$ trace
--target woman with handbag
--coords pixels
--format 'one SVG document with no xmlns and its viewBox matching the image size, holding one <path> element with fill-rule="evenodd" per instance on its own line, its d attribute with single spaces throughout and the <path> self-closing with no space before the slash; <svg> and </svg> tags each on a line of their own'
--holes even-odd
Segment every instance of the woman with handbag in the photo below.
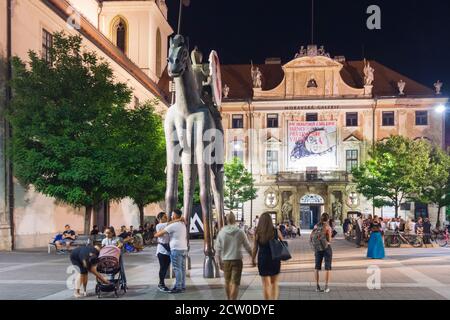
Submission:
<svg viewBox="0 0 450 320">
<path fill-rule="evenodd" d="M 252 258 L 253 265 L 256 266 L 256 257 L 258 257 L 258 270 L 262 280 L 264 299 L 267 300 L 278 300 L 279 296 L 279 289 L 278 278 L 280 271 L 281 263 L 281 259 L 273 259 L 271 248 L 271 240 L 283 240 L 282 235 L 280 231 L 274 227 L 270 213 L 263 213 L 259 219 L 255 234 Z"/>
</svg>

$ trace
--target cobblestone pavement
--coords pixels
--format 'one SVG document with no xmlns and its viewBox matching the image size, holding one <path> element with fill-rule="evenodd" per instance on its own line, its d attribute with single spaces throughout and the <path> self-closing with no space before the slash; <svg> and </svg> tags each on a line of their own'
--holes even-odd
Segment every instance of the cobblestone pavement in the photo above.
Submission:
<svg viewBox="0 0 450 320">
<path fill-rule="evenodd" d="M 343 239 L 336 239 L 333 244 L 334 257 L 330 293 L 315 293 L 314 272 L 314 257 L 308 242 L 308 235 L 304 234 L 300 239 L 288 240 L 293 259 L 282 265 L 282 272 L 280 276 L 280 299 L 299 300 L 338 300 L 342 299 L 359 300 L 450 300 L 450 248 L 416 249 L 410 248 L 386 249 L 387 258 L 383 260 L 372 260 L 365 258 L 366 249 L 358 249 L 352 244 Z M 18 251 L 10 253 L 0 253 L 0 299 L 50 299 L 55 300 L 72 299 L 72 291 L 68 289 L 67 284 L 71 279 L 69 257 L 64 255 L 47 254 L 45 249 L 29 251 Z M 119 298 L 137 300 L 165 300 L 224 300 L 223 277 L 219 279 L 202 279 L 202 242 L 197 240 L 192 242 L 191 258 L 193 267 L 188 273 L 186 293 L 175 295 L 167 294 L 157 291 L 159 265 L 155 255 L 155 247 L 146 248 L 142 253 L 128 254 L 124 257 L 129 288 L 128 293 Z M 250 266 L 250 259 L 246 257 L 240 292 L 240 300 L 259 300 L 263 298 L 261 282 L 256 269 Z M 378 267 L 380 271 L 381 289 L 369 290 L 367 283 L 369 278 Z M 83 299 L 98 299 L 93 293 L 94 283 L 91 275 L 88 290 L 90 295 Z M 169 285 L 173 280 L 166 280 Z"/>
</svg>

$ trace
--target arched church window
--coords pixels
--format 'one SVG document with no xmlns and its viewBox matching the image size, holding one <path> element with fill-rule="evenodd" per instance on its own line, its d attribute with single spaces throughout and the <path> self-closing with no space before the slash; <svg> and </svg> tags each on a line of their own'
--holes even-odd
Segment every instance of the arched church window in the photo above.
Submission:
<svg viewBox="0 0 450 320">
<path fill-rule="evenodd" d="M 160 30 L 158 27 L 156 35 L 156 69 L 155 69 L 157 77 L 160 77 L 162 72 L 162 39 Z"/>
<path fill-rule="evenodd" d="M 126 22 L 123 18 L 119 17 L 118 17 L 113 20 L 112 27 L 112 34 L 113 42 L 121 51 L 125 53 L 127 52 L 128 30 L 128 26 Z"/>
</svg>

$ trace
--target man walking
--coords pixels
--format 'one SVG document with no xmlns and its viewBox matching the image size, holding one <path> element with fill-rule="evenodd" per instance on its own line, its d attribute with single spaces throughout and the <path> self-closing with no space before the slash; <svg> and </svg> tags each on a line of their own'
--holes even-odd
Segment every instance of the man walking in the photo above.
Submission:
<svg viewBox="0 0 450 320">
<path fill-rule="evenodd" d="M 169 234 L 170 258 L 176 278 L 174 288 L 168 292 L 176 294 L 184 292 L 186 288 L 185 280 L 186 278 L 186 265 L 185 260 L 188 247 L 187 240 L 187 229 L 184 221 L 182 218 L 182 212 L 178 209 L 173 211 L 172 215 L 173 219 L 166 227 L 155 234 L 155 237 L 160 237 L 165 234 Z"/>
<path fill-rule="evenodd" d="M 355 234 L 356 236 L 356 244 L 357 248 L 360 248 L 361 246 L 362 237 L 363 233 L 363 223 L 362 219 L 361 214 L 359 214 L 357 215 L 356 224 Z"/>
<path fill-rule="evenodd" d="M 242 247 L 244 247 L 251 257 L 252 251 L 247 236 L 236 224 L 234 213 L 231 213 L 226 216 L 227 225 L 219 232 L 216 243 L 216 251 L 219 258 L 220 268 L 224 271 L 225 283 L 225 288 L 228 300 L 236 300 L 238 296 L 243 264 Z"/>
</svg>

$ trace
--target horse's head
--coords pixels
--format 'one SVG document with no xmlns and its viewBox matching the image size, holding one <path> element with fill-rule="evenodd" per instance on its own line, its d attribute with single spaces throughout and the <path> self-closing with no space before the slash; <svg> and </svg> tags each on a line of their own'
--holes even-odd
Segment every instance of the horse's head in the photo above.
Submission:
<svg viewBox="0 0 450 320">
<path fill-rule="evenodd" d="M 170 44 L 168 62 L 168 72 L 169 76 L 174 78 L 182 76 L 187 69 L 189 62 L 190 64 L 189 57 L 189 49 L 187 43 L 182 35 L 176 35 L 170 39 Z"/>
</svg>

